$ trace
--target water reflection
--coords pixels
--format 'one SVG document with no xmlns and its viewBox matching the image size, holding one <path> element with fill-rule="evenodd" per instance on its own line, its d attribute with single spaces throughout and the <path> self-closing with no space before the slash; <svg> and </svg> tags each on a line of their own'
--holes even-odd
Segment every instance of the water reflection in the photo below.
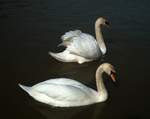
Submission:
<svg viewBox="0 0 150 119">
<path fill-rule="evenodd" d="M 82 118 L 82 119 L 86 118 L 87 119 L 97 119 L 97 117 L 101 117 L 102 114 L 107 105 L 107 103 L 101 103 L 85 106 L 79 107 L 63 108 L 59 108 L 50 106 L 40 103 L 37 102 L 31 99 L 30 101 L 29 99 L 29 105 L 45 117 L 45 119 L 61 119 L 59 118 L 64 119 L 77 119 Z"/>
<path fill-rule="evenodd" d="M 80 65 L 76 63 L 63 63 L 59 62 L 54 59 L 50 59 L 49 65 L 49 69 L 48 70 L 51 77 L 49 78 L 54 77 L 61 77 L 70 78 L 76 80 L 80 81 L 78 82 L 86 83 L 87 85 L 91 83 L 92 81 L 94 84 L 95 80 L 95 74 L 96 70 L 101 63 L 102 65 L 102 61 L 100 60 L 88 63 L 84 63 Z"/>
</svg>

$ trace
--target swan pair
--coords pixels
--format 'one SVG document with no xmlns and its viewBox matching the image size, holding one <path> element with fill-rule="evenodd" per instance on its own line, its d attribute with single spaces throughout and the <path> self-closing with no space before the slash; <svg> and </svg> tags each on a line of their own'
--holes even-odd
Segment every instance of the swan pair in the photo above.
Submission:
<svg viewBox="0 0 150 119">
<path fill-rule="evenodd" d="M 114 68 L 111 64 L 107 63 L 102 63 L 97 69 L 95 74 L 97 90 L 95 90 L 77 81 L 70 79 L 66 78 L 62 78 L 50 79 L 32 86 L 30 87 L 19 84 L 20 87 L 36 100 L 43 103 L 54 106 L 59 107 L 69 107 L 82 106 L 100 102 L 104 102 L 108 97 L 108 94 L 104 84 L 102 75 L 105 73 L 109 75 L 114 82 L 115 82 L 115 74 L 116 72 Z M 77 30 L 68 32 L 64 35 L 62 37 L 63 42 L 59 45 L 67 46 L 66 50 L 60 53 L 54 53 L 50 52 L 50 55 L 57 59 L 57 60 L 65 62 L 77 62 L 81 64 L 82 63 L 92 61 L 98 59 L 98 58 L 106 53 L 106 47 L 101 33 L 101 29 L 100 29 L 102 25 L 109 25 L 108 21 L 101 17 L 102 18 L 98 18 L 95 24 L 96 36 L 97 42 L 94 37 L 88 34 L 82 33 L 81 31 Z"/>
</svg>

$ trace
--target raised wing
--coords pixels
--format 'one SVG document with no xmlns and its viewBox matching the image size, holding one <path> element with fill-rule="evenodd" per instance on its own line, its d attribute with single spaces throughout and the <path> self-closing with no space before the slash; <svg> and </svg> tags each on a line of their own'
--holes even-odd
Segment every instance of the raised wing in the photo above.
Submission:
<svg viewBox="0 0 150 119">
<path fill-rule="evenodd" d="M 79 34 L 83 33 L 79 30 L 73 30 L 75 31 L 70 31 L 65 33 L 65 34 L 61 36 L 62 41 L 63 42 L 58 45 L 59 46 L 65 46 L 66 47 L 72 43 L 72 41 L 73 37 L 77 37 L 81 35 Z"/>
<path fill-rule="evenodd" d="M 73 37 L 81 36 L 80 35 L 82 32 L 79 30 L 73 30 L 75 31 L 70 31 L 65 33 L 65 34 L 61 36 L 61 38 L 63 41 L 71 39 Z"/>
<path fill-rule="evenodd" d="M 66 46 L 68 51 L 72 54 L 76 55 L 89 59 L 96 59 L 100 57 L 100 55 L 102 55 L 101 51 L 98 44 L 97 45 L 96 39 L 92 36 L 88 34 L 84 33 L 83 33 L 79 30 L 73 30 L 75 31 L 70 31 L 65 33 L 61 38 L 62 39 L 62 43 L 58 45 L 60 46 L 63 45 L 61 46 Z"/>
<path fill-rule="evenodd" d="M 88 34 L 83 33 L 81 34 L 79 35 L 81 36 L 74 37 L 72 38 L 72 42 L 67 46 L 67 50 L 71 52 L 73 54 L 74 54 L 90 59 L 96 59 L 102 55 L 98 44 L 97 45 L 96 39 L 92 36 Z"/>
</svg>

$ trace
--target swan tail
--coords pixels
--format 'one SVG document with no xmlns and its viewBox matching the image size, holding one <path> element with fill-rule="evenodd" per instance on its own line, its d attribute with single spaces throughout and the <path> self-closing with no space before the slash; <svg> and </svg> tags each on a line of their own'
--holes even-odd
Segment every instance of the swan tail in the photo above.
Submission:
<svg viewBox="0 0 150 119">
<path fill-rule="evenodd" d="M 19 84 L 18 83 L 19 87 L 20 87 L 25 91 L 28 93 L 29 93 L 30 87 Z"/>
<path fill-rule="evenodd" d="M 65 49 L 65 51 L 58 53 L 49 52 L 49 56 L 50 55 L 57 60 L 63 62 L 75 62 L 75 56 L 69 53 L 69 51 L 66 51 Z"/>
</svg>

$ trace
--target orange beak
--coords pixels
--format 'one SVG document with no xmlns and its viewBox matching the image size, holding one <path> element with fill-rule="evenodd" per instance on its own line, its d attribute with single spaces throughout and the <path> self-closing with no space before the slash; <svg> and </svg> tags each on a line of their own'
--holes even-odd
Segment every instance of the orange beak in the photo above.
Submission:
<svg viewBox="0 0 150 119">
<path fill-rule="evenodd" d="M 115 75 L 115 73 L 113 71 L 110 76 L 112 77 L 110 78 L 114 81 L 112 82 L 116 82 Z"/>
</svg>

